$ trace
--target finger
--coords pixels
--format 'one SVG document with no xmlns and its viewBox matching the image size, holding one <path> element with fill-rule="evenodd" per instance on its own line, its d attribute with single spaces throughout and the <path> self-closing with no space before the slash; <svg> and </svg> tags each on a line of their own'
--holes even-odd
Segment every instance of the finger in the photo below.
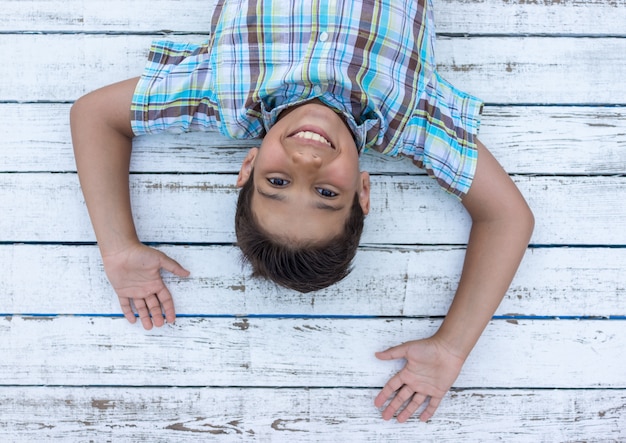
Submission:
<svg viewBox="0 0 626 443">
<path fill-rule="evenodd" d="M 176 261 L 167 256 L 168 255 L 162 254 L 160 266 L 167 271 L 180 277 L 186 277 L 190 275 L 190 272 L 184 268 Z"/>
<path fill-rule="evenodd" d="M 175 314 L 175 309 L 173 300 L 169 291 L 164 287 L 157 295 L 159 301 L 163 311 L 165 312 L 165 318 L 168 323 L 174 323 L 176 315 Z"/>
<path fill-rule="evenodd" d="M 398 373 L 390 379 L 377 396 L 374 403 L 376 407 L 381 408 L 390 397 L 392 397 L 395 392 L 402 387 L 403 383 Z"/>
<path fill-rule="evenodd" d="M 380 352 L 376 352 L 375 355 L 378 359 L 385 360 L 389 360 L 396 359 L 405 358 L 407 344 L 403 344 L 388 349 L 384 351 Z"/>
<path fill-rule="evenodd" d="M 427 398 L 424 394 L 416 393 L 412 399 L 397 417 L 398 422 L 402 423 L 407 421 L 419 408 L 423 405 Z"/>
<path fill-rule="evenodd" d="M 426 409 L 424 410 L 420 416 L 420 420 L 424 422 L 428 421 L 434 414 L 439 406 L 442 400 L 442 398 L 433 398 L 431 397 L 428 405 Z"/>
<path fill-rule="evenodd" d="M 405 386 L 400 389 L 392 400 L 382 413 L 383 420 L 390 420 L 405 403 L 410 400 L 414 393 L 412 389 L 405 385 Z"/>
<path fill-rule="evenodd" d="M 122 311 L 125 317 L 129 322 L 133 324 L 136 322 L 136 318 L 131 306 L 130 299 L 125 297 L 119 297 L 119 300 Z"/>
<path fill-rule="evenodd" d="M 134 299 L 133 301 L 138 314 L 144 328 L 144 329 L 148 330 L 152 329 L 153 324 L 149 314 L 149 311 L 144 300 L 145 299 Z"/>
<path fill-rule="evenodd" d="M 144 299 L 152 319 L 152 323 L 156 326 L 159 327 L 163 326 L 164 320 L 160 302 L 156 295 L 152 295 Z"/>
</svg>

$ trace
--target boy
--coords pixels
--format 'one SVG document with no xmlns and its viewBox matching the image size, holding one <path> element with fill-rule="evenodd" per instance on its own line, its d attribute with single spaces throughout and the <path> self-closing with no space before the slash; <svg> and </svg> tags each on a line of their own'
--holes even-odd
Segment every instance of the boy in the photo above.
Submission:
<svg viewBox="0 0 626 443">
<path fill-rule="evenodd" d="M 420 419 L 429 419 L 460 372 L 461 367 L 506 292 L 526 248 L 533 226 L 533 215 L 512 181 L 476 137 L 482 102 L 455 89 L 436 74 L 433 52 L 434 33 L 429 1 L 392 0 L 282 2 L 233 0 L 216 6 L 210 40 L 198 46 L 159 42 L 153 46 L 143 76 L 98 90 L 78 100 L 72 109 L 72 131 L 78 172 L 107 273 L 128 321 L 135 322 L 131 299 L 145 329 L 163 325 L 163 311 L 168 322 L 175 321 L 173 301 L 159 274 L 162 268 L 184 278 L 189 273 L 171 258 L 138 242 L 129 203 L 128 172 L 132 136 L 163 131 L 219 131 L 234 138 L 264 137 L 260 149 L 251 149 L 241 167 L 237 183 L 242 188 L 235 221 L 239 244 L 257 274 L 304 292 L 325 287 L 346 275 L 358 244 L 364 216 L 369 212 L 369 174 L 359 171 L 358 156 L 363 149 L 375 149 L 389 155 L 406 155 L 426 171 L 446 190 L 461 199 L 473 221 L 463 273 L 446 319 L 433 337 L 409 342 L 377 354 L 380 359 L 406 358 L 406 366 L 388 382 L 374 402 L 380 408 L 390 399 L 382 418 L 405 421 L 429 399 Z"/>
</svg>

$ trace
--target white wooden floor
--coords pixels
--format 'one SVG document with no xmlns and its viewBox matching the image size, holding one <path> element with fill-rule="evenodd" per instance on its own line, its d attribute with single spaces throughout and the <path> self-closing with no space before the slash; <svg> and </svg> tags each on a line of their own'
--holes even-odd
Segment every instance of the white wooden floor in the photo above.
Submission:
<svg viewBox="0 0 626 443">
<path fill-rule="evenodd" d="M 528 199 L 538 221 L 530 249 L 509 292 L 449 395 L 429 424 L 383 422 L 372 403 L 377 391 L 400 364 L 376 361 L 374 351 L 433 333 L 447 310 L 460 270 L 469 223 L 460 206 L 407 164 L 366 155 L 362 163 L 373 175 L 373 204 L 354 272 L 346 281 L 326 291 L 301 296 L 249 278 L 239 264 L 231 221 L 236 193 L 234 175 L 249 143 L 235 143 L 212 135 L 164 136 L 136 140 L 132 184 L 137 225 L 142 239 L 159 246 L 193 272 L 188 280 L 168 279 L 180 315 L 176 324 L 148 332 L 122 319 L 116 297 L 106 282 L 75 172 L 67 115 L 73 100 L 96 87 L 140 74 L 151 39 L 170 33 L 174 39 L 200 39 L 207 30 L 215 0 L 0 0 L 0 359 L 0 441 L 284 441 L 288 442 L 497 441 L 626 441 L 626 0 L 435 0 L 441 70 L 451 82 L 487 100 L 480 137 L 512 175 Z"/>
</svg>

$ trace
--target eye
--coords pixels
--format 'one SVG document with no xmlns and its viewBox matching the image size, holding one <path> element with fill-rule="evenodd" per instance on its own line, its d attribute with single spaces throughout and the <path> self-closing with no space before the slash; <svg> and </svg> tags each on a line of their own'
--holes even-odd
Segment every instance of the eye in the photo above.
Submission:
<svg viewBox="0 0 626 443">
<path fill-rule="evenodd" d="M 279 187 L 283 187 L 290 183 L 289 182 L 289 181 L 285 179 L 279 178 L 268 178 L 267 180 L 272 186 Z"/>
<path fill-rule="evenodd" d="M 328 189 L 322 188 L 316 188 L 316 191 L 322 196 L 328 198 L 336 197 L 338 194 Z"/>
</svg>

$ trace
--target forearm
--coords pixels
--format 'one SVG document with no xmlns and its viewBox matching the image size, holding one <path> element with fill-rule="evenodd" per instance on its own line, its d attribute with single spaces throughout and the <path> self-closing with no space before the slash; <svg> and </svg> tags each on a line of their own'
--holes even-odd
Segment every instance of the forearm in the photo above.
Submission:
<svg viewBox="0 0 626 443">
<path fill-rule="evenodd" d="M 465 359 L 471 351 L 505 295 L 526 250 L 532 228 L 528 215 L 522 214 L 522 219 L 474 223 L 471 232 L 461 279 L 456 294 L 446 317 L 437 334 L 455 355 Z"/>
<path fill-rule="evenodd" d="M 465 359 L 474 346 L 502 300 L 518 268 L 528 244 L 534 225 L 534 217 L 525 200 L 511 179 L 479 141 L 479 161 L 475 178 L 471 188 L 463 203 L 473 219 L 462 275 L 453 301 L 446 317 L 437 334 L 455 355 Z"/>
<path fill-rule="evenodd" d="M 78 173 L 82 189 L 100 249 L 103 256 L 123 250 L 130 244 L 138 242 L 132 216 L 129 189 L 129 167 L 132 144 L 132 133 L 130 129 L 130 100 L 134 86 L 133 81 L 127 81 L 94 92 L 82 98 L 73 106 L 71 114 L 72 137 Z"/>
<path fill-rule="evenodd" d="M 130 204 L 128 170 L 129 161 L 130 141 L 116 134 L 112 134 L 104 127 L 85 125 L 75 132 L 75 155 L 80 182 L 91 220 L 102 254 L 119 250 L 127 243 L 137 239 L 132 218 Z M 82 135 L 82 131 L 89 132 L 90 136 Z"/>
</svg>

